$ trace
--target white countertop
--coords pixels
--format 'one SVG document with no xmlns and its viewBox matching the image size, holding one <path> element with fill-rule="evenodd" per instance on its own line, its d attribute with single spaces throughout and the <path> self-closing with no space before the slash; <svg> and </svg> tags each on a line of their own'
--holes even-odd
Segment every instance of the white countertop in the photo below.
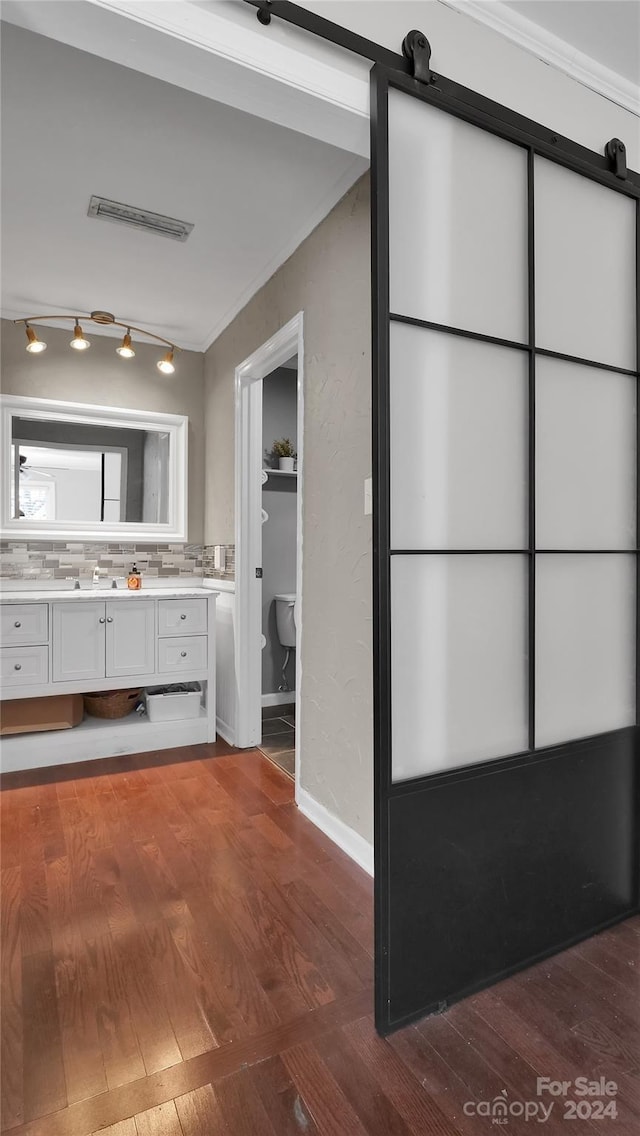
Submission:
<svg viewBox="0 0 640 1136">
<path fill-rule="evenodd" d="M 106 600 L 127 600 L 133 597 L 148 599 L 161 598 L 186 598 L 216 596 L 218 592 L 213 588 L 201 586 L 187 587 L 151 587 L 138 590 L 130 590 L 126 588 L 103 588 L 87 586 L 80 589 L 68 588 L 58 590 L 52 589 L 25 588 L 18 590 L 4 589 L 0 588 L 0 602 L 10 604 L 53 601 L 77 601 L 97 599 Z"/>
</svg>

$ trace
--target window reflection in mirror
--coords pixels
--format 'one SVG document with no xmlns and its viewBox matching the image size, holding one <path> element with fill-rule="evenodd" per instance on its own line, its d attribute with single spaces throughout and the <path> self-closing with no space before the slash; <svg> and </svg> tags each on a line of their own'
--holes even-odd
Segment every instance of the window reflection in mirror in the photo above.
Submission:
<svg viewBox="0 0 640 1136">
<path fill-rule="evenodd" d="M 169 477 L 170 437 L 167 431 L 143 430 L 13 416 L 11 456 L 11 516 L 16 519 L 65 522 L 166 524 L 169 519 Z"/>
</svg>

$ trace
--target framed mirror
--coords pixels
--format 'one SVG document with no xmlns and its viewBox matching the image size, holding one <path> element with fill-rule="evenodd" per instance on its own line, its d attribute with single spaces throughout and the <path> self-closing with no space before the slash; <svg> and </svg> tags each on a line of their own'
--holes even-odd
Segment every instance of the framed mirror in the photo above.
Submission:
<svg viewBox="0 0 640 1136">
<path fill-rule="evenodd" d="M 187 540 L 187 446 L 188 418 L 181 416 L 15 396 L 1 396 L 2 428 L 2 492 L 0 526 L 3 538 L 131 541 Z"/>
</svg>

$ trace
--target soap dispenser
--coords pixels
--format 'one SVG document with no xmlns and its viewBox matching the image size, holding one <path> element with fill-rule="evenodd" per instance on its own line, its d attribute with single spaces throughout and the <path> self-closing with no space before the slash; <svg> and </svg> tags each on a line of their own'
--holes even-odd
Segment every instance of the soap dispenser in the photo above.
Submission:
<svg viewBox="0 0 640 1136">
<path fill-rule="evenodd" d="M 141 574 L 135 563 L 134 563 L 127 578 L 127 587 L 131 590 L 140 590 L 142 586 L 142 579 Z"/>
</svg>

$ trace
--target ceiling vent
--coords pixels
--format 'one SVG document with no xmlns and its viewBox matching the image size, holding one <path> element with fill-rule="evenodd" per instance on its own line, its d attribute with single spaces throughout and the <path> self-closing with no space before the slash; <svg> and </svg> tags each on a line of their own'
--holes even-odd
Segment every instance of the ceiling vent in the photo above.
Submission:
<svg viewBox="0 0 640 1136">
<path fill-rule="evenodd" d="M 146 210 L 124 204 L 94 195 L 90 200 L 88 212 L 89 216 L 97 217 L 183 242 L 186 241 L 194 226 L 193 224 Z"/>
</svg>

